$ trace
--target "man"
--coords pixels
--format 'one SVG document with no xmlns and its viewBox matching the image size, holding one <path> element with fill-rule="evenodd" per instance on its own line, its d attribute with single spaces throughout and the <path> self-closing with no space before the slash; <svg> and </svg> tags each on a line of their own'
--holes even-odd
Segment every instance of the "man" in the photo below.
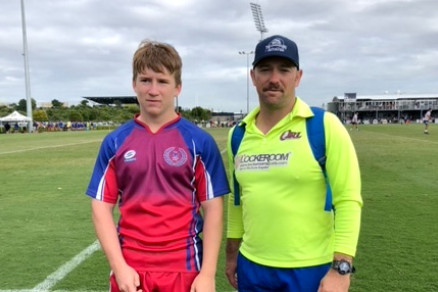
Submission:
<svg viewBox="0 0 438 292">
<path fill-rule="evenodd" d="M 431 116 L 432 108 L 429 108 L 424 117 L 423 122 L 425 126 L 424 130 L 424 134 L 429 134 L 428 128 L 429 130 L 429 125 L 431 118 Z"/>
<path fill-rule="evenodd" d="M 176 50 L 169 44 L 145 41 L 141 43 L 133 58 L 133 86 L 140 108 L 140 114 L 105 137 L 100 149 L 90 183 L 86 192 L 92 199 L 92 215 L 96 233 L 111 268 L 110 291 L 162 291 L 166 292 L 215 291 L 215 273 L 222 232 L 223 208 L 222 195 L 230 193 L 220 153 L 212 137 L 200 128 L 179 116 L 174 109 L 174 100 L 181 91 L 181 60 Z M 113 221 L 113 210 L 117 201 L 120 213 L 120 218 L 117 229 Z M 204 211 L 201 218 L 200 207 Z M 203 241 L 199 236 L 203 231 Z"/>
<path fill-rule="evenodd" d="M 354 127 L 358 132 L 358 113 L 356 112 L 355 111 L 352 117 L 351 123 L 352 127 L 350 129 L 351 131 Z"/>
<path fill-rule="evenodd" d="M 240 198 L 235 203 L 234 192 L 229 196 L 226 259 L 226 275 L 231 285 L 240 291 L 347 291 L 350 284 L 350 274 L 353 270 L 352 262 L 355 255 L 359 232 L 362 201 L 360 192 L 361 188 L 360 174 L 355 149 L 345 128 L 335 115 L 325 112 L 324 117 L 326 166 L 336 217 L 331 209 L 325 211 L 326 189 L 324 175 L 309 146 L 306 129 L 306 118 L 313 116 L 312 109 L 294 94 L 303 74 L 299 66 L 298 50 L 296 44 L 287 38 L 276 35 L 261 41 L 256 47 L 251 77 L 259 97 L 259 106 L 241 121 L 246 124 L 246 130 L 234 160 L 232 155 L 230 141 L 228 145 L 230 172 L 234 173 L 240 186 Z"/>
<path fill-rule="evenodd" d="M 11 128 L 10 124 L 7 122 L 6 121 L 5 128 L 5 132 L 8 134 Z"/>
</svg>

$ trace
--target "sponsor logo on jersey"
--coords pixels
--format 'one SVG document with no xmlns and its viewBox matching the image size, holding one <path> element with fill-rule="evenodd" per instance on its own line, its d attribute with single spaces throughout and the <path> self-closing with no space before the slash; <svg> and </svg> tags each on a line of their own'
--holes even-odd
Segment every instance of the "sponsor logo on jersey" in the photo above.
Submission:
<svg viewBox="0 0 438 292">
<path fill-rule="evenodd" d="M 289 130 L 287 130 L 280 136 L 280 140 L 282 141 L 290 139 L 300 139 L 301 137 L 301 132 L 293 132 Z"/>
<path fill-rule="evenodd" d="M 183 148 L 169 147 L 164 152 L 163 157 L 167 164 L 171 165 L 172 166 L 178 167 L 184 164 L 187 160 L 187 155 L 184 149 Z"/>
<path fill-rule="evenodd" d="M 136 151 L 134 150 L 127 150 L 129 151 L 125 152 L 124 157 L 124 161 L 127 162 L 131 162 L 136 160 Z"/>
<path fill-rule="evenodd" d="M 293 152 L 287 152 L 285 153 L 266 153 L 260 154 L 244 155 L 246 154 L 236 156 L 235 163 L 235 169 L 239 171 L 250 170 L 268 170 L 273 167 L 284 167 L 288 165 L 289 159 Z"/>
</svg>

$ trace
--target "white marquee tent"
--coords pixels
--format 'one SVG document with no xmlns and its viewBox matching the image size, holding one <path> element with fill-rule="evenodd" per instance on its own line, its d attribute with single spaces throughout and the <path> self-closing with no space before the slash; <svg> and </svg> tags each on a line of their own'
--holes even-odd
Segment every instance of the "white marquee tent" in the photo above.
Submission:
<svg viewBox="0 0 438 292">
<path fill-rule="evenodd" d="M 6 116 L 0 118 L 0 122 L 28 122 L 32 120 L 28 117 L 21 114 L 17 111 L 15 111 L 10 114 Z"/>
</svg>

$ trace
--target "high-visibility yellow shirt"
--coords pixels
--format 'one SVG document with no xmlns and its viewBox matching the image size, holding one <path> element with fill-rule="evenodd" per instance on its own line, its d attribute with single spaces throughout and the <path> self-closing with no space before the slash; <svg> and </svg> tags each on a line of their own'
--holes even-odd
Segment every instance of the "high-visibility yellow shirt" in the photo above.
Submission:
<svg viewBox="0 0 438 292">
<path fill-rule="evenodd" d="M 358 239 L 362 204 L 360 171 L 354 146 L 346 129 L 334 114 L 326 111 L 324 118 L 326 157 L 326 167 L 332 192 L 333 204 L 336 211 L 324 211 L 326 196 L 325 180 L 320 166 L 315 159 L 308 141 L 306 129 L 306 118 L 313 115 L 310 107 L 297 97 L 293 110 L 279 122 L 265 135 L 255 126 L 255 118 L 259 111 L 258 107 L 243 120 L 246 124 L 246 131 L 234 160 L 231 150 L 231 129 L 228 141 L 228 155 L 230 179 L 234 170 L 241 188 L 240 197 L 240 205 L 234 205 L 234 192 L 229 195 L 227 238 L 242 238 L 240 252 L 250 260 L 263 265 L 275 267 L 306 267 L 332 262 L 334 251 L 355 256 Z"/>
</svg>

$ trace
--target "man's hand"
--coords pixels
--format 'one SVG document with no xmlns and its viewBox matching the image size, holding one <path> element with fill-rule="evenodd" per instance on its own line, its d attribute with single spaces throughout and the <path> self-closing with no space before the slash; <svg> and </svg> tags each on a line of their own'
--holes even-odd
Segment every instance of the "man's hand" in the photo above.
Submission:
<svg viewBox="0 0 438 292">
<path fill-rule="evenodd" d="M 348 292 L 350 284 L 350 274 L 342 275 L 340 274 L 336 271 L 331 268 L 321 281 L 319 287 L 318 292 Z"/>
<path fill-rule="evenodd" d="M 237 278 L 236 274 L 237 268 L 237 260 L 241 239 L 229 239 L 231 238 L 227 239 L 226 252 L 226 262 L 225 273 L 228 280 L 231 286 L 235 289 L 237 289 Z"/>
</svg>

